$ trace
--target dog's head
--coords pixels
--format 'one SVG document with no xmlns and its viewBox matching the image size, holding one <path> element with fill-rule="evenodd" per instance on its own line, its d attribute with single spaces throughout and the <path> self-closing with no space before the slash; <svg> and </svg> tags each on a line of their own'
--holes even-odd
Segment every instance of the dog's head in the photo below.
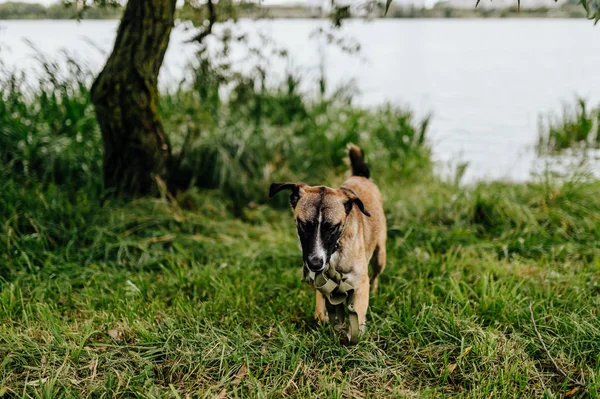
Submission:
<svg viewBox="0 0 600 399">
<path fill-rule="evenodd" d="M 303 183 L 273 183 L 270 187 L 270 198 L 282 190 L 291 190 L 290 203 L 293 210 L 302 249 L 304 264 L 312 271 L 319 272 L 325 268 L 338 248 L 338 244 L 350 213 L 355 205 L 363 214 L 370 216 L 369 212 L 365 209 L 363 203 L 353 191 L 347 188 L 334 189 L 323 186 L 309 186 Z"/>
</svg>

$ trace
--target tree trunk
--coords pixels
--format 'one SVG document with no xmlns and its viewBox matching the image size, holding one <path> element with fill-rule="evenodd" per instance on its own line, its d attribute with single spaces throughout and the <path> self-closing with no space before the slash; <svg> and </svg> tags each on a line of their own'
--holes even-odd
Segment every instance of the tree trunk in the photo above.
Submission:
<svg viewBox="0 0 600 399">
<path fill-rule="evenodd" d="M 154 178 L 156 174 L 166 181 L 171 160 L 171 147 L 158 116 L 158 73 L 164 57 L 174 23 L 176 0 L 129 0 L 119 27 L 114 48 L 104 68 L 92 86 L 92 97 L 104 144 L 104 179 L 105 189 L 112 189 L 118 194 L 128 196 L 137 196 L 151 193 L 155 187 Z"/>
</svg>

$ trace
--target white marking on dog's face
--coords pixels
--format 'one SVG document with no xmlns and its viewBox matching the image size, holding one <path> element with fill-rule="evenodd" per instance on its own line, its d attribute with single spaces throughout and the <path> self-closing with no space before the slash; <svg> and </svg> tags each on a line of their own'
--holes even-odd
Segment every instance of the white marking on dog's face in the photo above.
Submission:
<svg viewBox="0 0 600 399">
<path fill-rule="evenodd" d="M 321 229 L 322 231 L 322 224 L 323 218 L 322 211 L 323 210 L 319 209 L 318 218 L 318 222 L 316 230 L 314 253 L 313 255 L 315 258 L 322 259 L 322 269 L 325 268 L 327 260 L 327 255 L 324 244 Z"/>
</svg>

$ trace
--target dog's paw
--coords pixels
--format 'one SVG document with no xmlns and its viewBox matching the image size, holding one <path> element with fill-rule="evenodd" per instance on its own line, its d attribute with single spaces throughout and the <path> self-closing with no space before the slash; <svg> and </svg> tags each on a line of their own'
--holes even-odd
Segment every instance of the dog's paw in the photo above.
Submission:
<svg viewBox="0 0 600 399">
<path fill-rule="evenodd" d="M 316 319 L 319 324 L 324 324 L 328 322 L 328 317 L 326 313 L 317 313 L 317 311 L 314 315 L 315 321 Z"/>
</svg>

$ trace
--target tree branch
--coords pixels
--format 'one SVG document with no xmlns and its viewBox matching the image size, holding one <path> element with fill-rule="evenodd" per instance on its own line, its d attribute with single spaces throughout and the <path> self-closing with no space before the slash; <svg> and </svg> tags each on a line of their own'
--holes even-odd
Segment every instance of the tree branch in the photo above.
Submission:
<svg viewBox="0 0 600 399">
<path fill-rule="evenodd" d="M 216 12 L 215 7 L 212 0 L 207 0 L 207 5 L 209 16 L 208 20 L 209 22 L 208 26 L 201 31 L 200 33 L 188 41 L 192 42 L 196 41 L 194 42 L 202 43 L 204 39 L 212 33 L 213 27 L 217 20 Z"/>
</svg>

